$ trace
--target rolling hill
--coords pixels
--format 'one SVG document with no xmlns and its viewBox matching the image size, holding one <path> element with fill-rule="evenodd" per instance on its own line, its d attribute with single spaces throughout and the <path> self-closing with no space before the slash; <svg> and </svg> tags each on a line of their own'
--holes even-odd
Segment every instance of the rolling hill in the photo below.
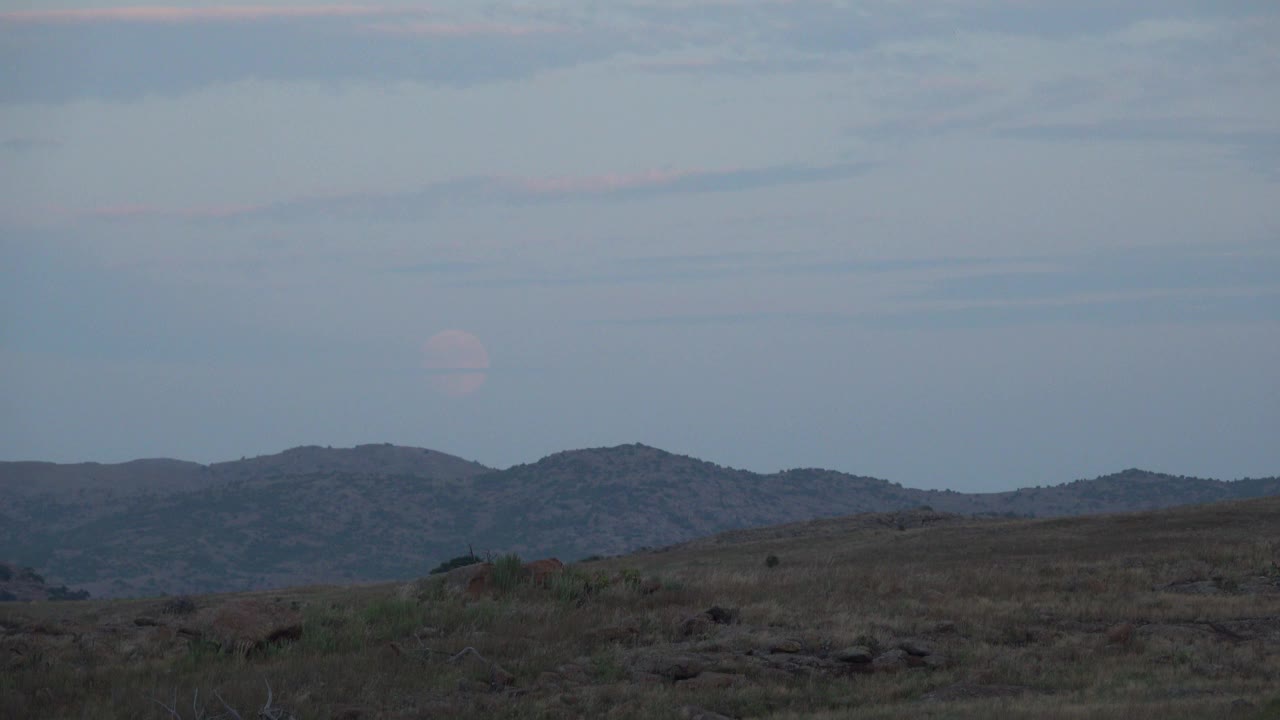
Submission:
<svg viewBox="0 0 1280 720">
<path fill-rule="evenodd" d="M 636 444 L 556 453 L 533 463 L 496 470 L 433 450 L 368 444 L 351 449 L 297 448 L 274 455 L 206 466 L 167 459 L 118 464 L 0 463 L 0 558 L 36 569 L 53 580 L 106 597 L 245 590 L 301 584 L 366 582 L 413 576 L 468 549 L 570 559 L 669 545 L 719 532 L 857 513 L 891 511 L 922 506 L 962 515 L 1041 517 L 1130 511 L 1280 494 L 1280 477 L 1230 482 L 1164 475 L 1137 470 L 1052 487 L 983 494 L 911 489 L 883 480 L 814 468 L 759 475 Z"/>
</svg>

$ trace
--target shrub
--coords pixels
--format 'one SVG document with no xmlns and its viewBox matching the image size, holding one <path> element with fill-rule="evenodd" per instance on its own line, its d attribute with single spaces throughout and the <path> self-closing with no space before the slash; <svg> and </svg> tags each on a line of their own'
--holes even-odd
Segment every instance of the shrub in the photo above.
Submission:
<svg viewBox="0 0 1280 720">
<path fill-rule="evenodd" d="M 44 584 L 45 580 L 42 576 L 35 572 L 34 568 L 27 567 L 20 570 L 18 577 L 18 581 L 23 581 Z"/>
<path fill-rule="evenodd" d="M 165 614 L 182 616 L 189 615 L 195 612 L 197 608 L 193 600 L 188 596 L 182 595 L 167 600 L 160 611 Z"/>
<path fill-rule="evenodd" d="M 631 590 L 638 590 L 643 582 L 643 578 L 641 572 L 635 568 L 623 568 L 619 574 L 619 580 L 625 587 Z"/>
<path fill-rule="evenodd" d="M 773 568 L 777 566 L 780 562 L 779 556 L 773 554 L 769 554 L 765 560 L 765 565 L 769 568 Z"/>
<path fill-rule="evenodd" d="M 73 591 L 69 590 L 65 585 L 47 589 L 47 599 L 54 601 L 66 601 L 87 600 L 90 596 L 89 592 L 85 590 Z"/>
<path fill-rule="evenodd" d="M 524 567 L 519 555 L 510 552 L 495 559 L 492 577 L 493 583 L 499 594 L 507 594 L 515 590 L 524 578 Z"/>
</svg>

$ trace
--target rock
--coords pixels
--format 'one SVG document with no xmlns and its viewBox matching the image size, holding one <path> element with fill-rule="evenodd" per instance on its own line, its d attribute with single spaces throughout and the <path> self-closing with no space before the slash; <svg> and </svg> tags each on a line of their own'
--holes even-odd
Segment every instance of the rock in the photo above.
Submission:
<svg viewBox="0 0 1280 720">
<path fill-rule="evenodd" d="M 950 661 L 946 656 L 940 655 L 935 653 L 922 658 L 923 666 L 932 669 L 940 669 L 950 666 Z"/>
<path fill-rule="evenodd" d="M 785 639 L 771 643 L 769 647 L 769 652 L 780 653 L 786 653 L 791 654 L 800 652 L 803 648 L 802 644 L 799 640 L 793 639 Z"/>
<path fill-rule="evenodd" d="M 931 645 L 922 641 L 915 639 L 907 639 L 898 643 L 898 647 L 910 655 L 918 657 L 924 657 L 933 654 L 933 649 Z"/>
<path fill-rule="evenodd" d="M 878 672 L 895 672 L 904 669 L 907 665 L 907 658 L 911 656 L 905 651 L 899 648 L 895 648 L 884 653 L 875 658 L 872 662 L 873 668 Z"/>
<path fill-rule="evenodd" d="M 1106 633 L 1108 644 L 1119 645 L 1127 645 L 1131 644 L 1134 637 L 1135 627 L 1132 623 L 1120 623 L 1109 628 Z"/>
<path fill-rule="evenodd" d="M 949 634 L 957 632 L 957 624 L 953 621 L 941 621 L 936 623 L 933 629 L 934 632 L 940 634 Z"/>
<path fill-rule="evenodd" d="M 595 633 L 596 637 L 602 642 L 625 642 L 634 640 L 640 635 L 641 629 L 638 621 L 630 619 L 599 628 Z"/>
<path fill-rule="evenodd" d="M 735 624 L 739 622 L 740 612 L 739 608 L 725 608 L 718 606 L 714 606 L 703 612 L 711 621 L 717 624 Z"/>
<path fill-rule="evenodd" d="M 561 688 L 564 684 L 564 680 L 563 676 L 557 673 L 548 671 L 544 671 L 539 674 L 535 682 L 535 685 L 542 688 Z"/>
<path fill-rule="evenodd" d="M 722 689 L 739 686 L 745 683 L 745 678 L 735 674 L 707 671 L 692 678 L 681 680 L 675 683 L 675 687 L 689 690 L 716 689 Z"/>
<path fill-rule="evenodd" d="M 295 640 L 302 636 L 302 614 L 286 605 L 257 599 L 231 600 L 214 608 L 207 608 L 198 612 L 192 625 L 179 630 L 180 634 L 217 644 L 225 651 L 232 651 L 245 655 L 263 648 L 272 643 Z"/>
<path fill-rule="evenodd" d="M 649 673 L 661 676 L 669 680 L 682 680 L 697 676 L 705 669 L 706 663 L 702 658 L 693 655 L 683 654 L 644 654 L 633 658 L 631 665 L 632 672 Z"/>
<path fill-rule="evenodd" d="M 461 666 L 471 671 L 476 679 L 486 683 L 489 689 L 495 690 L 510 686 L 515 683 L 515 676 L 501 668 L 498 664 L 485 658 L 473 648 L 468 647 L 448 659 L 449 663 Z"/>
<path fill-rule="evenodd" d="M 707 710 L 694 706 L 687 705 L 680 708 L 680 717 L 684 720 L 734 720 L 734 718 Z"/>
<path fill-rule="evenodd" d="M 135 626 L 142 627 L 154 627 L 159 625 L 159 623 L 156 619 L 149 617 L 144 616 L 135 618 L 133 622 Z"/>
<path fill-rule="evenodd" d="M 859 645 L 849 647 L 839 651 L 835 655 L 835 659 L 841 662 L 850 663 L 870 663 L 875 658 L 872 652 L 868 647 Z"/>
<path fill-rule="evenodd" d="M 927 702 L 946 702 L 960 700 L 1007 697 L 1015 697 L 1029 691 L 1028 687 L 1013 685 L 989 685 L 961 682 L 925 694 L 920 698 Z"/>
<path fill-rule="evenodd" d="M 456 595 L 460 595 L 470 599 L 479 599 L 493 590 L 493 575 L 494 565 L 490 563 L 479 563 L 454 569 L 442 575 L 441 580 L 446 591 Z"/>
<path fill-rule="evenodd" d="M 165 602 L 160 611 L 165 614 L 184 616 L 192 614 L 197 610 L 195 603 L 189 596 L 184 595 L 171 598 Z"/>
<path fill-rule="evenodd" d="M 690 637 L 702 635 L 710 630 L 715 624 L 711 618 L 705 613 L 700 613 L 682 619 L 677 626 L 677 634 L 682 637 Z"/>
<path fill-rule="evenodd" d="M 1255 713 L 1257 707 L 1254 703 L 1242 698 L 1233 700 L 1229 707 L 1231 715 L 1251 715 Z"/>
<path fill-rule="evenodd" d="M 529 562 L 524 565 L 524 571 L 533 586 L 545 587 L 550 578 L 564 571 L 564 564 L 556 558 L 548 558 Z"/>
</svg>

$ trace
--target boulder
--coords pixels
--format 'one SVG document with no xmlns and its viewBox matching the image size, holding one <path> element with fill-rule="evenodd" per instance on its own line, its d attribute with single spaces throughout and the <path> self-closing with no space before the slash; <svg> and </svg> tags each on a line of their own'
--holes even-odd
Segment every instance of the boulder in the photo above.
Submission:
<svg viewBox="0 0 1280 720">
<path fill-rule="evenodd" d="M 908 658 L 911 657 L 907 652 L 899 648 L 895 648 L 884 653 L 875 658 L 872 662 L 873 668 L 878 672 L 895 672 L 903 669 L 908 666 Z"/>
<path fill-rule="evenodd" d="M 898 642 L 898 647 L 910 655 L 917 657 L 924 657 L 933 654 L 933 649 L 931 645 L 920 640 L 914 639 L 909 639 Z"/>
<path fill-rule="evenodd" d="M 706 671 L 692 678 L 681 680 L 675 683 L 675 687 L 688 690 L 717 689 L 723 689 L 740 686 L 745 683 L 745 678 L 736 674 Z"/>
<path fill-rule="evenodd" d="M 257 599 L 231 600 L 213 608 L 202 609 L 194 617 L 194 622 L 178 631 L 184 636 L 218 644 L 225 651 L 232 651 L 245 655 L 274 643 L 295 640 L 302 636 L 302 615 L 296 610 L 281 603 Z"/>
<path fill-rule="evenodd" d="M 492 580 L 494 565 L 490 563 L 478 563 L 456 568 L 427 581 L 440 584 L 446 593 L 471 599 L 480 599 L 493 589 L 493 580 Z"/>
<path fill-rule="evenodd" d="M 705 670 L 706 664 L 703 659 L 695 655 L 679 654 L 646 653 L 637 656 L 631 660 L 631 669 L 633 673 L 649 673 L 660 676 L 668 680 L 676 681 L 695 677 Z"/>
<path fill-rule="evenodd" d="M 870 663 L 875 658 L 872 652 L 868 647 L 859 645 L 849 647 L 839 651 L 835 655 L 836 660 L 847 663 Z"/>
<path fill-rule="evenodd" d="M 529 562 L 524 565 L 524 570 L 531 583 L 535 586 L 545 586 L 551 577 L 564 571 L 565 565 L 556 558 L 548 558 Z"/>
<path fill-rule="evenodd" d="M 803 649 L 803 645 L 799 640 L 793 639 L 783 639 L 770 643 L 769 651 L 773 653 L 784 653 L 791 654 L 798 653 Z"/>
</svg>

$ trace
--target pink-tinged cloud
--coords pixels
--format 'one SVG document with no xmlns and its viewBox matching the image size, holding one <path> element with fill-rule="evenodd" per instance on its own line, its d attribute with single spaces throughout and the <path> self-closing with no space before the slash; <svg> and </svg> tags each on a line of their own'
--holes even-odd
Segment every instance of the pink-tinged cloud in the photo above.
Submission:
<svg viewBox="0 0 1280 720">
<path fill-rule="evenodd" d="M 0 22 L 32 24 L 81 23 L 164 23 L 241 22 L 287 19 L 328 18 L 365 18 L 421 14 L 424 10 L 356 5 L 277 6 L 259 5 L 196 7 L 140 6 L 113 8 L 13 11 L 0 13 Z"/>
<path fill-rule="evenodd" d="M 519 37 L 562 33 L 569 32 L 567 27 L 548 24 L 525 24 L 494 22 L 472 22 L 468 23 L 446 22 L 407 22 L 405 23 L 378 23 L 369 25 L 367 29 L 380 34 L 416 37 Z"/>
</svg>

